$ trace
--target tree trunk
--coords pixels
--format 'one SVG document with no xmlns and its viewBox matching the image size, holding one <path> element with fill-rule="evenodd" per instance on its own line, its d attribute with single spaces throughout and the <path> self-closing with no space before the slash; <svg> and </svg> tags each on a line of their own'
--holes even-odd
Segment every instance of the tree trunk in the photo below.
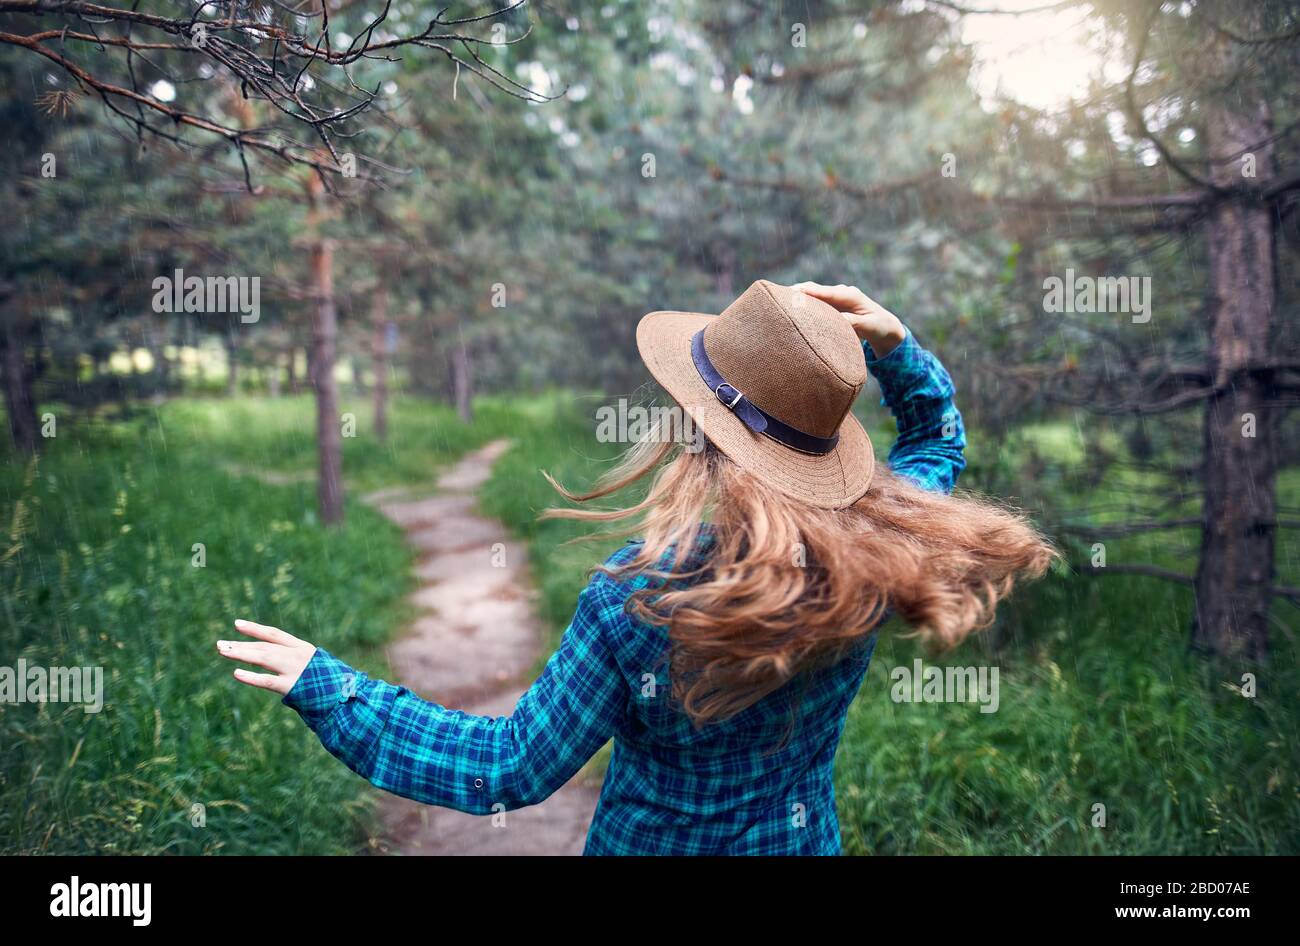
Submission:
<svg viewBox="0 0 1300 946">
<path fill-rule="evenodd" d="M 1273 210 L 1267 203 L 1228 198 L 1217 203 L 1206 225 L 1209 260 L 1209 368 L 1215 392 L 1207 402 L 1204 429 L 1203 485 L 1204 493 L 1202 545 L 1195 582 L 1194 646 L 1225 658 L 1261 660 L 1266 654 L 1275 550 L 1277 418 L 1269 404 L 1271 376 L 1253 364 L 1268 358 L 1275 295 L 1275 240 Z M 1258 98 L 1252 106 L 1217 104 L 1206 110 L 1210 154 L 1238 155 L 1269 139 L 1273 125 L 1267 106 Z M 1256 184 L 1263 185 L 1274 175 L 1271 144 L 1254 151 Z M 1232 160 L 1216 165 L 1215 180 L 1225 186 L 1242 183 L 1241 161 Z"/>
<path fill-rule="evenodd" d="M 452 357 L 452 378 L 455 404 L 458 416 L 466 423 L 473 423 L 472 395 L 472 375 L 469 354 L 462 336 L 453 348 Z"/>
<path fill-rule="evenodd" d="M 282 352 L 272 350 L 267 369 L 268 391 L 270 398 L 277 398 L 281 396 L 282 388 L 282 371 L 281 364 Z"/>
<path fill-rule="evenodd" d="M 374 397 L 374 428 L 376 437 L 381 443 L 386 442 L 387 436 L 388 367 L 390 323 L 387 314 L 388 300 L 387 288 L 381 286 L 376 289 L 372 299 L 372 360 L 375 376 Z"/>
<path fill-rule="evenodd" d="M 238 385 L 238 344 L 237 337 L 233 329 L 225 337 L 225 345 L 227 360 L 227 367 L 226 396 L 233 396 L 237 393 Z"/>
<path fill-rule="evenodd" d="M 5 317 L 0 342 L 6 412 L 11 439 L 19 453 L 30 455 L 36 451 L 39 437 L 39 426 L 33 390 L 35 375 L 34 363 L 29 363 L 27 352 L 31 331 Z"/>
<path fill-rule="evenodd" d="M 714 275 L 715 292 L 720 300 L 729 300 L 734 298 L 734 275 L 736 263 L 736 253 L 728 246 L 724 245 L 719 247 L 716 256 L 716 269 Z"/>
<path fill-rule="evenodd" d="M 327 524 L 337 524 L 343 520 L 343 493 L 341 447 L 341 433 L 337 385 L 334 375 L 337 317 L 333 292 L 333 241 L 321 234 L 325 188 L 314 174 L 309 180 L 311 207 L 308 217 L 308 227 L 313 239 L 311 246 L 311 268 L 315 302 L 312 325 L 313 337 L 311 368 L 312 381 L 316 396 L 319 469 L 318 480 L 318 502 L 321 521 Z"/>
<path fill-rule="evenodd" d="M 170 364 L 166 357 L 165 346 L 165 329 L 161 329 L 156 321 L 149 321 L 144 328 L 144 334 L 145 344 L 153 362 L 153 371 L 156 375 L 159 389 L 164 393 L 169 386 L 170 378 Z"/>
<path fill-rule="evenodd" d="M 366 393 L 366 380 L 365 382 L 362 360 L 358 352 L 353 351 L 349 358 L 350 370 L 352 381 L 352 387 L 355 392 L 360 395 Z"/>
</svg>

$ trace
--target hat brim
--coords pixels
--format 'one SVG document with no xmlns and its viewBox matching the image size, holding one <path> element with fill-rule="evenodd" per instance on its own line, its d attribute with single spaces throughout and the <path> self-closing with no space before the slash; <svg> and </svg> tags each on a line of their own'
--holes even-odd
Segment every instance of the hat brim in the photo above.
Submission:
<svg viewBox="0 0 1300 946">
<path fill-rule="evenodd" d="M 691 357 L 690 343 L 693 336 L 718 316 L 709 314 L 673 311 L 655 311 L 644 316 L 638 324 L 636 336 L 639 354 L 654 378 L 669 393 L 717 448 L 748 472 L 787 495 L 819 508 L 842 508 L 852 505 L 867 492 L 875 467 L 875 456 L 869 437 L 857 418 L 848 413 L 839 430 L 839 441 L 829 453 L 822 455 L 805 454 L 751 430 L 717 398 L 700 376 Z M 781 418 L 794 424 L 795 418 Z"/>
</svg>

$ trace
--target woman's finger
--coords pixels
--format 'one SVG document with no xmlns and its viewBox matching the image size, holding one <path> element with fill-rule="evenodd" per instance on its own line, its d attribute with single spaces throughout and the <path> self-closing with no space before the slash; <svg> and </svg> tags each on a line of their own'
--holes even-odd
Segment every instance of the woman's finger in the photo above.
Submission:
<svg viewBox="0 0 1300 946">
<path fill-rule="evenodd" d="M 277 628 L 241 619 L 234 621 L 234 628 L 241 633 L 254 638 L 271 643 L 285 645 L 295 643 L 298 639 L 287 633 Z"/>
<path fill-rule="evenodd" d="M 263 667 L 282 673 L 290 665 L 289 653 L 286 648 L 273 644 L 230 641 L 217 641 L 218 652 L 226 658 Z"/>
<path fill-rule="evenodd" d="M 234 678 L 240 682 L 248 685 L 273 691 L 283 694 L 289 692 L 284 684 L 285 678 L 269 674 L 256 673 L 242 669 L 236 669 L 233 673 Z"/>
<path fill-rule="evenodd" d="M 856 300 L 857 295 L 851 287 L 841 285 L 833 286 L 827 286 L 810 282 L 796 284 L 793 288 L 826 302 L 838 308 L 853 304 Z"/>
<path fill-rule="evenodd" d="M 790 288 L 811 295 L 821 297 L 834 292 L 833 288 L 813 282 L 800 282 Z"/>
</svg>

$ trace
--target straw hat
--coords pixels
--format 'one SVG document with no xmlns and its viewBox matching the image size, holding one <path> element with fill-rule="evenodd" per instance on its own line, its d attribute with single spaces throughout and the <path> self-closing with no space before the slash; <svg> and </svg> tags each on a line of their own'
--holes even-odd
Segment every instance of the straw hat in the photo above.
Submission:
<svg viewBox="0 0 1300 946">
<path fill-rule="evenodd" d="M 867 491 L 875 466 L 874 452 L 866 432 L 849 410 L 868 377 L 862 346 L 845 317 L 828 304 L 790 288 L 759 279 L 719 315 L 671 311 L 654 311 L 641 319 L 636 332 L 640 355 L 657 382 L 673 397 L 718 449 L 747 471 L 785 493 L 819 508 L 841 508 L 851 505 Z"/>
</svg>

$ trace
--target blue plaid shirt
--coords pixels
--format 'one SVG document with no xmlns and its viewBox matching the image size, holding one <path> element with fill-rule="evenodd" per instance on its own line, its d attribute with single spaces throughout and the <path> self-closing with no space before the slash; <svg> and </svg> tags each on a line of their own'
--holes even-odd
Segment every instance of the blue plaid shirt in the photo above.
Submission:
<svg viewBox="0 0 1300 946">
<path fill-rule="evenodd" d="M 834 758 L 848 707 L 861 685 L 875 643 L 872 636 L 836 665 L 807 673 L 732 718 L 697 729 L 671 702 L 665 663 L 669 642 L 665 629 L 638 623 L 623 612 L 626 599 L 646 578 L 598 574 L 580 594 L 576 613 L 555 654 L 509 717 L 486 718 L 444 708 L 401 687 L 367 677 L 320 648 L 283 702 L 296 710 L 329 752 L 381 789 L 423 802 L 481 815 L 540 803 L 567 781 L 612 737 L 614 748 L 586 845 L 586 854 L 838 854 L 841 847 L 832 778 Z M 949 492 L 963 467 L 964 432 L 949 373 L 909 335 L 881 360 L 864 346 L 867 364 L 897 422 L 898 435 L 888 457 L 891 469 L 928 489 Z M 630 562 L 639 546 L 631 541 L 606 561 L 611 568 Z"/>
</svg>

